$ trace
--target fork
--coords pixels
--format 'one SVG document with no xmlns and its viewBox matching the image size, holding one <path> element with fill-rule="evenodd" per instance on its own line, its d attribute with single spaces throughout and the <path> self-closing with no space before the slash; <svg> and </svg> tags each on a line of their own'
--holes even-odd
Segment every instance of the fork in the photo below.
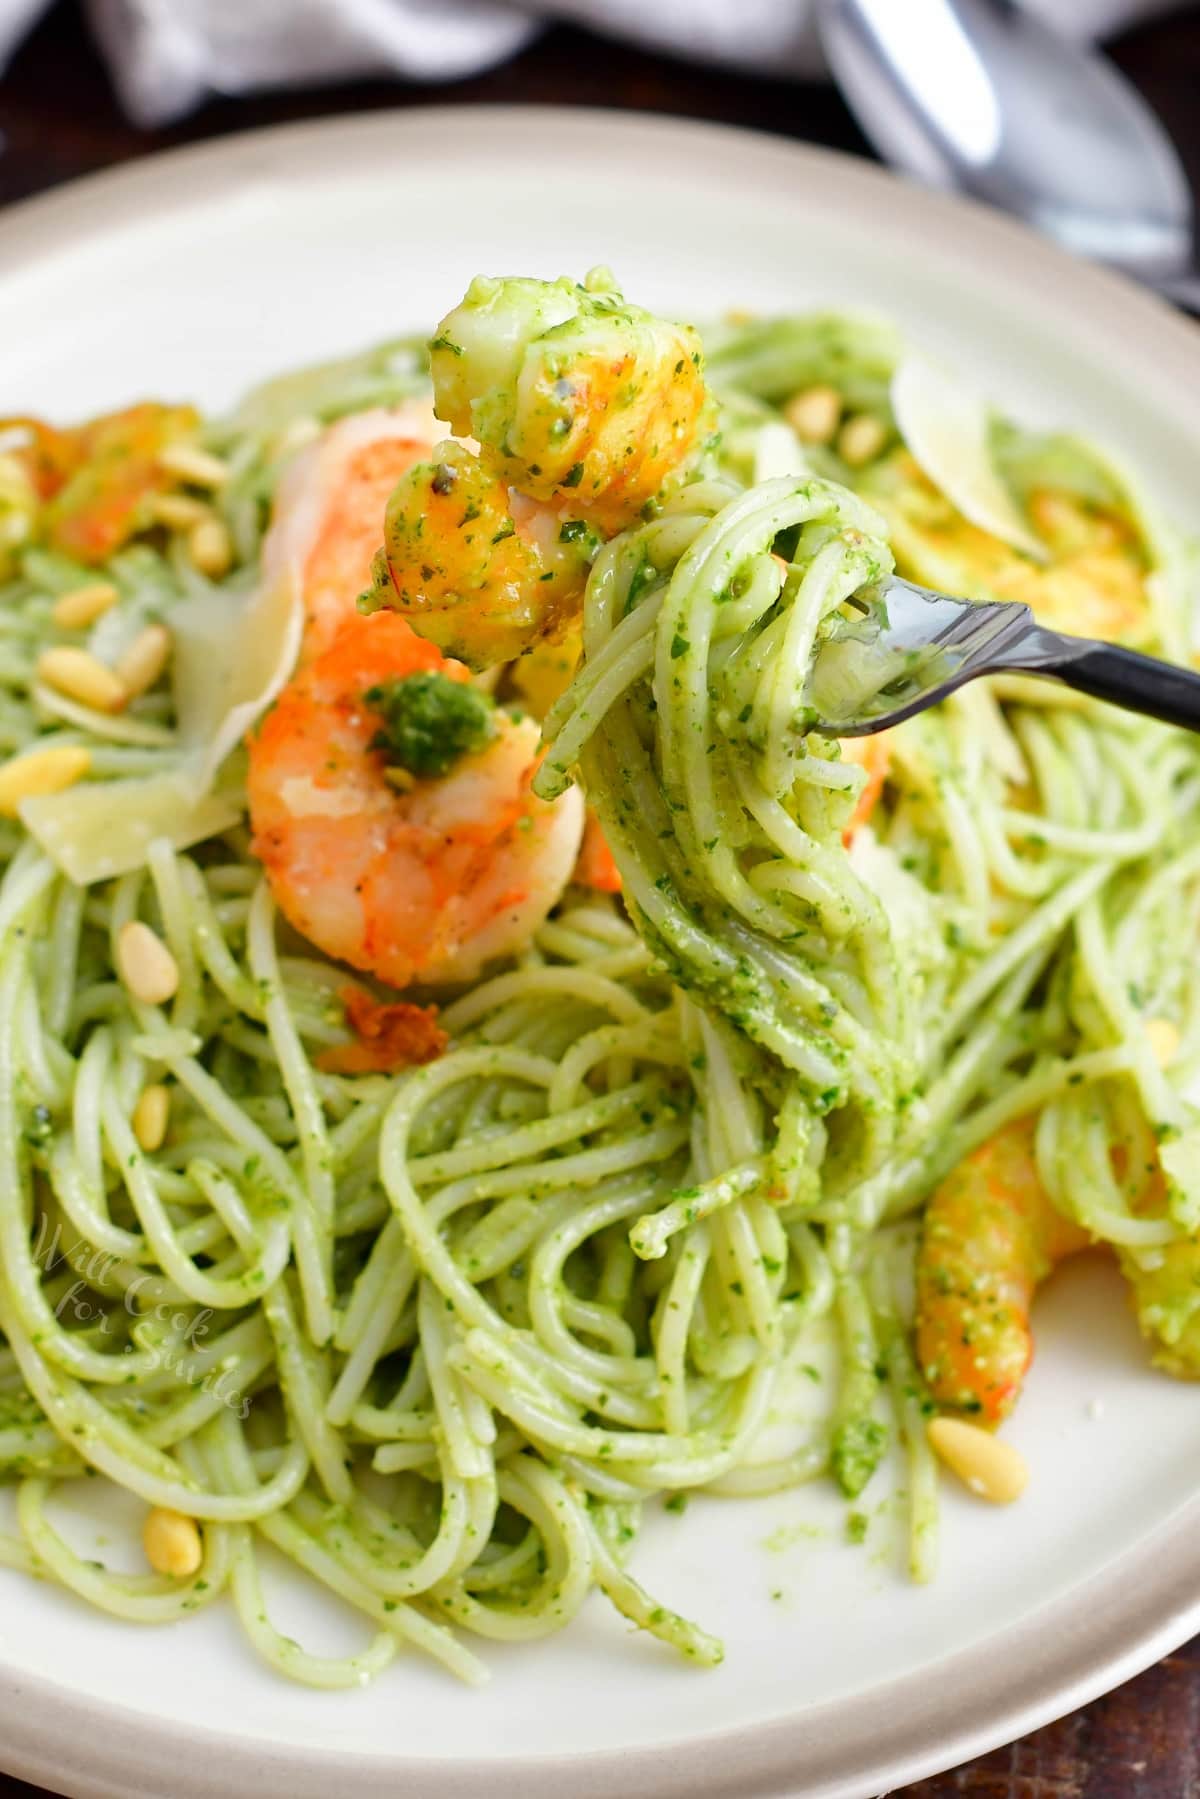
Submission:
<svg viewBox="0 0 1200 1799">
<path fill-rule="evenodd" d="M 810 728 L 824 735 L 848 737 L 878 733 L 932 706 L 969 681 L 988 674 L 1018 673 L 1061 681 L 1076 690 L 1124 708 L 1193 731 L 1200 731 L 1200 674 L 1106 642 L 1058 633 L 1040 625 L 1027 605 L 1013 602 L 974 602 L 957 599 L 894 576 L 874 589 L 868 601 L 857 597 L 849 603 L 860 616 L 838 619 L 816 655 L 805 693 L 806 705 L 815 717 Z"/>
</svg>

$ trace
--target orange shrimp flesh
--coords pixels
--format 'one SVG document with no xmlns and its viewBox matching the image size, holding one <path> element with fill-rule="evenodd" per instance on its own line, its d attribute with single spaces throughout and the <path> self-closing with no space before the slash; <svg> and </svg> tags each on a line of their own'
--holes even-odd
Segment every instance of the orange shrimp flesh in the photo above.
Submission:
<svg viewBox="0 0 1200 1799">
<path fill-rule="evenodd" d="M 513 493 L 467 446 L 448 440 L 437 447 L 436 461 L 418 463 L 399 481 L 387 504 L 384 525 L 385 546 L 377 558 L 375 596 L 382 604 L 393 605 L 446 654 L 480 670 L 517 657 L 536 639 L 561 637 L 577 612 L 597 538 L 584 526 Z"/>
<path fill-rule="evenodd" d="M 299 932 L 327 954 L 394 986 L 471 979 L 488 960 L 521 948 L 557 901 L 570 876 L 582 829 L 582 801 L 544 803 L 529 790 L 537 756 L 538 727 L 496 709 L 493 740 L 437 778 L 396 779 L 379 744 L 383 715 L 367 694 L 424 672 L 466 683 L 467 671 L 445 659 L 394 613 L 349 617 L 330 646 L 294 676 L 249 742 L 248 792 L 254 846 L 281 911 Z"/>
<path fill-rule="evenodd" d="M 598 817 L 588 808 L 582 843 L 573 877 L 576 883 L 600 892 L 614 894 L 622 891 L 622 878 L 611 849 L 603 834 Z"/>
<path fill-rule="evenodd" d="M 414 401 L 394 410 L 377 408 L 339 420 L 294 458 L 280 482 L 263 551 L 264 576 L 280 575 L 296 582 L 304 603 L 305 627 L 301 656 L 306 662 L 328 647 L 346 619 L 355 615 L 358 595 L 368 586 L 387 500 L 397 482 L 417 461 L 429 455 L 437 429 L 430 405 Z"/>
<path fill-rule="evenodd" d="M 546 354 L 525 374 L 523 395 L 528 421 L 513 454 L 496 454 L 496 466 L 508 480 L 535 499 L 559 505 L 591 520 L 608 536 L 634 522 L 692 447 L 708 398 L 692 337 L 676 339 L 669 377 L 662 380 L 659 369 L 643 367 L 635 350 L 615 355 L 606 349 L 580 356 Z"/>
<path fill-rule="evenodd" d="M 597 525 L 606 537 L 632 523 L 691 453 L 711 420 L 711 402 L 703 375 L 700 342 L 694 328 L 658 318 L 623 299 L 607 271 L 596 270 L 582 286 L 570 281 L 476 278 L 463 301 L 442 320 L 430 347 L 437 412 L 457 435 L 477 438 L 484 461 L 510 485 L 535 500 L 558 506 Z"/>
<path fill-rule="evenodd" d="M 162 468 L 159 459 L 169 445 L 195 435 L 200 416 L 193 408 L 147 401 L 70 428 L 57 428 L 35 418 L 0 418 L 0 433 L 19 428 L 27 440 L 12 453 L 27 471 L 41 502 L 37 533 L 54 549 L 88 565 L 104 562 L 135 534 L 152 523 L 148 508 L 154 496 L 178 485 L 178 478 Z"/>
<path fill-rule="evenodd" d="M 1059 1261 L 1088 1244 L 1087 1232 L 1055 1211 L 1038 1176 L 1034 1152 L 1035 1119 L 1026 1117 L 1004 1127 L 957 1166 L 937 1188 L 927 1206 L 917 1264 L 917 1346 L 919 1363 L 933 1399 L 941 1406 L 974 1415 L 984 1425 L 995 1426 L 1012 1411 L 1033 1355 L 1030 1309 L 1034 1293 Z"/>
<path fill-rule="evenodd" d="M 536 643 L 512 664 L 505 678 L 517 703 L 540 721 L 544 720 L 554 705 L 569 686 L 582 660 L 582 633 L 577 627 L 568 629 L 557 641 L 542 640 Z"/>
</svg>

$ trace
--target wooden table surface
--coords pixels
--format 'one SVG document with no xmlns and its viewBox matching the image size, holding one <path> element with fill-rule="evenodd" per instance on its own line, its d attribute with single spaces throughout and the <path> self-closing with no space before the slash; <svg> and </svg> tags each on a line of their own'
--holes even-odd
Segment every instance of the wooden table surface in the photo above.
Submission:
<svg viewBox="0 0 1200 1799">
<path fill-rule="evenodd" d="M 75 4 L 57 5 L 14 61 L 0 88 L 0 203 L 27 196 L 75 176 L 171 146 L 263 124 L 347 111 L 451 102 L 576 103 L 665 112 L 762 128 L 869 156 L 869 149 L 836 94 L 829 88 L 731 76 L 618 47 L 565 28 L 554 29 L 509 65 L 469 81 L 418 88 L 388 81 L 216 102 L 170 130 L 144 134 L 125 122 L 116 106 Z M 1199 1638 L 1139 1678 L 1061 1721 L 957 1770 L 904 1789 L 905 1799 L 945 1799 L 954 1793 L 996 1799 L 1200 1799 L 1200 1645 Z M 1117 59 L 1156 107 L 1184 155 L 1195 189 L 1200 189 L 1200 5 L 1190 5 L 1125 37 L 1113 48 Z M 34 1788 L 0 1773 L 0 1799 L 39 1799 Z"/>
</svg>

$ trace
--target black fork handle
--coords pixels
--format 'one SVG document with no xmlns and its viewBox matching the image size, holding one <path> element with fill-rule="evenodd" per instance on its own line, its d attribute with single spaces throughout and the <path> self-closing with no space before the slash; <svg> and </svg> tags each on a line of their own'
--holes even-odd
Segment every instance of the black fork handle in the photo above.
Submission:
<svg viewBox="0 0 1200 1799">
<path fill-rule="evenodd" d="M 1048 658 L 1029 667 L 1030 674 L 1049 675 L 1088 695 L 1184 729 L 1200 733 L 1200 674 L 1173 664 L 1109 644 L 1088 641 L 1081 650 L 1078 640 L 1061 636 L 1062 660 Z"/>
</svg>

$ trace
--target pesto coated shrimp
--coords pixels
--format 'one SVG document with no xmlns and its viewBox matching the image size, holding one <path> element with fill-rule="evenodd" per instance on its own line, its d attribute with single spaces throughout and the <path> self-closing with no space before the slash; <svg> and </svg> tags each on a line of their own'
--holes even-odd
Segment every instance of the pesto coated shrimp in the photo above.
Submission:
<svg viewBox="0 0 1200 1799">
<path fill-rule="evenodd" d="M 1034 1292 L 1059 1261 L 1087 1245 L 1088 1234 L 1054 1208 L 1039 1178 L 1034 1153 L 1034 1119 L 1025 1117 L 1006 1126 L 954 1168 L 933 1194 L 925 1213 L 917 1267 L 917 1345 L 919 1362 L 934 1400 L 945 1407 L 972 1413 L 989 1426 L 1003 1421 L 1016 1402 L 1034 1350 L 1029 1313 Z"/>
<path fill-rule="evenodd" d="M 975 1413 L 988 1425 L 1003 1421 L 1018 1398 L 1034 1349 L 1028 1314 L 1034 1292 L 1058 1262 L 1090 1242 L 1087 1232 L 1055 1209 L 1039 1178 L 1034 1153 L 1034 1119 L 1026 1118 L 1010 1124 L 963 1161 L 940 1185 L 927 1206 L 917 1267 L 917 1339 L 919 1359 L 933 1398 L 947 1408 Z M 1187 1235 L 1152 1249 L 1121 1249 L 1119 1255 L 1139 1326 L 1153 1347 L 1155 1363 L 1181 1378 L 1200 1378 L 1200 1239 Z M 1168 1197 L 1163 1171 L 1153 1159 L 1135 1207 L 1141 1217 L 1165 1217 Z"/>
<path fill-rule="evenodd" d="M 476 279 L 462 304 L 443 320 L 430 346 L 436 410 L 459 436 L 474 435 L 495 472 L 532 499 L 566 505 L 573 514 L 590 518 L 608 535 L 631 524 L 693 449 L 698 424 L 708 405 L 699 340 L 693 328 L 668 323 L 625 301 L 606 273 L 596 272 L 585 286 L 559 281 Z"/>
<path fill-rule="evenodd" d="M 439 647 L 478 667 L 517 655 L 540 637 L 557 636 L 575 613 L 598 541 L 629 525 L 694 455 L 706 434 L 711 413 L 697 334 L 627 304 L 605 275 L 594 275 L 584 287 L 571 282 L 477 278 L 461 305 L 445 317 L 430 345 L 436 412 L 459 438 L 474 437 L 479 449 L 447 444 L 400 481 L 388 505 L 383 548 L 376 565 L 376 601 L 401 611 Z"/>
<path fill-rule="evenodd" d="M 571 520 L 511 489 L 466 446 L 449 439 L 438 446 L 436 461 L 417 464 L 399 482 L 386 506 L 386 551 L 377 560 L 375 597 L 397 607 L 404 619 L 445 652 L 480 670 L 514 658 L 539 639 L 560 635 L 576 612 L 598 538 L 581 520 Z"/>
<path fill-rule="evenodd" d="M 515 719 L 470 685 L 465 668 L 446 660 L 393 613 L 347 617 L 331 645 L 295 675 L 250 741 L 248 788 L 254 852 L 263 863 L 277 904 L 294 927 L 326 953 L 395 986 L 471 979 L 490 959 L 522 949 L 559 897 L 571 876 L 583 827 L 583 801 L 574 791 L 549 804 L 532 795 L 530 783 L 538 752 L 538 727 L 529 719 Z"/>
</svg>

